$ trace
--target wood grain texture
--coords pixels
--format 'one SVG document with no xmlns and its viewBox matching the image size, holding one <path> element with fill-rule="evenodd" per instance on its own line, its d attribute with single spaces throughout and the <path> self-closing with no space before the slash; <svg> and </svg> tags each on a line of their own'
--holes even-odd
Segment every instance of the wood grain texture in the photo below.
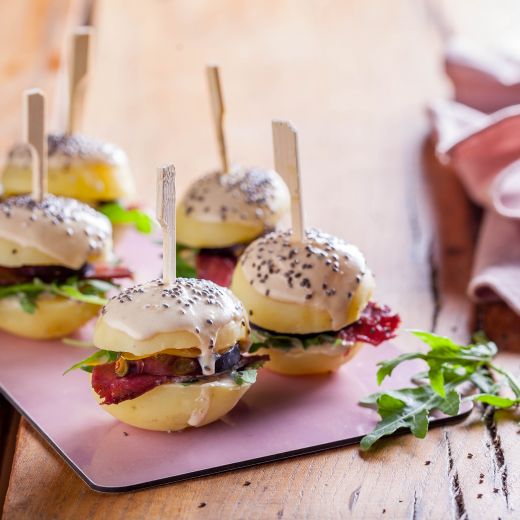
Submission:
<svg viewBox="0 0 520 520">
<path fill-rule="evenodd" d="M 72 37 L 72 42 L 69 60 L 69 75 L 68 117 L 67 128 L 68 133 L 74 133 L 79 124 L 83 107 L 83 99 L 87 85 L 90 61 L 92 43 L 94 32 L 92 28 L 87 26 L 76 28 Z"/>
<path fill-rule="evenodd" d="M 150 174 L 158 164 L 171 161 L 177 166 L 177 187 L 181 193 L 194 177 L 218 165 L 218 152 L 213 141 L 210 108 L 202 72 L 207 61 L 219 62 L 226 80 L 227 134 L 231 162 L 272 166 L 270 122 L 273 118 L 291 119 L 299 129 L 306 221 L 359 244 L 378 278 L 377 297 L 401 312 L 405 327 L 427 328 L 466 339 L 474 321 L 473 310 L 465 297 L 477 217 L 452 173 L 436 164 L 429 144 L 424 142 L 427 126 L 421 110 L 429 98 L 446 93 L 439 66 L 440 46 L 422 3 L 411 0 L 362 0 L 319 2 L 284 0 L 261 2 L 195 2 L 189 1 L 99 0 L 95 21 L 99 37 L 95 76 L 86 106 L 86 131 L 120 143 L 129 151 L 141 196 L 150 203 L 154 194 Z M 520 510 L 518 488 L 518 427 L 510 417 L 477 411 L 463 425 L 433 430 L 423 442 L 407 436 L 384 442 L 368 455 L 350 447 L 136 493 L 106 496 L 90 491 L 30 427 L 23 421 L 4 513 L 6 519 L 33 518 L 141 519 L 156 518 L 443 518 L 516 518 Z M 518 373 L 519 357 L 513 354 L 501 354 L 503 363 Z M 404 333 L 399 343 L 406 349 L 417 344 Z"/>
<path fill-rule="evenodd" d="M 305 226 L 303 214 L 303 204 L 301 194 L 301 176 L 299 163 L 298 140 L 297 132 L 289 121 L 272 121 L 274 163 L 275 169 L 280 175 L 288 186 L 291 199 L 290 205 L 291 213 L 291 221 L 292 235 L 291 239 L 293 243 L 301 243 L 304 238 Z"/>
<path fill-rule="evenodd" d="M 25 125 L 24 134 L 24 141 L 30 145 L 33 165 L 32 170 L 32 198 L 38 202 L 42 201 L 47 192 L 47 143 L 46 120 L 46 104 L 44 92 L 40 89 L 31 89 L 24 92 L 24 120 Z"/>
<path fill-rule="evenodd" d="M 158 168 L 156 186 L 157 195 L 156 200 L 156 217 L 162 229 L 163 251 L 163 281 L 166 285 L 173 284 L 176 278 L 176 186 L 175 182 L 176 174 L 174 165 L 170 164 L 166 166 Z"/>
<path fill-rule="evenodd" d="M 225 121 L 225 105 L 222 90 L 222 86 L 220 78 L 219 66 L 211 65 L 206 68 L 210 100 L 211 105 L 216 137 L 219 151 L 221 166 L 221 172 L 224 174 L 229 172 L 229 167 L 225 131 L 224 125 Z"/>
</svg>

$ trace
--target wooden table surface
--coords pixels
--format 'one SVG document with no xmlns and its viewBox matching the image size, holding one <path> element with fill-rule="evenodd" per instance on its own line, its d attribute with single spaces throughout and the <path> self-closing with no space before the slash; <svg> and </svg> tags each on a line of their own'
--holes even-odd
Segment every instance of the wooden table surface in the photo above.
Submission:
<svg viewBox="0 0 520 520">
<path fill-rule="evenodd" d="M 415 0 L 269 0 L 254 2 L 234 0 L 97 0 L 92 17 L 97 29 L 95 71 L 88 92 L 84 132 L 119 143 L 129 152 L 142 201 L 153 202 L 155 167 L 169 160 L 177 164 L 179 192 L 193 179 L 217 165 L 217 150 L 213 135 L 203 66 L 209 62 L 220 63 L 228 109 L 227 132 L 232 162 L 272 166 L 270 122 L 273 117 L 291 119 L 299 130 L 307 222 L 359 244 L 378 278 L 377 298 L 401 312 L 405 327 L 431 329 L 465 340 L 475 325 L 475 310 L 465 297 L 479 212 L 470 206 L 452 173 L 437 165 L 428 142 L 424 105 L 430 99 L 450 93 L 441 71 L 441 42 L 432 20 L 432 4 Z M 91 491 L 23 419 L 20 425 L 4 510 L 4 519 L 62 518 L 115 519 L 202 518 L 516 518 L 520 517 L 518 425 L 511 414 L 484 414 L 479 408 L 463 424 L 432 430 L 425 441 L 406 436 L 383 442 L 374 452 L 363 454 L 354 446 L 135 493 L 105 495 Z M 69 29 L 88 15 L 89 3 L 82 0 L 1 0 L 0 41 L 8 51 L 0 57 L 2 123 L 0 127 L 1 153 L 19 134 L 20 90 L 39 85 L 51 93 L 51 126 L 60 129 L 64 118 L 59 66 L 64 60 L 64 38 Z M 492 1 L 461 0 L 436 3 L 456 29 L 483 38 L 519 26 L 518 8 L 509 0 L 496 10 Z M 500 362 L 519 373 L 519 320 L 500 304 L 478 310 L 478 315 L 504 349 Z M 13 416 L 2 402 L 0 431 L 5 437 Z M 399 343 L 407 349 L 417 344 L 403 333 Z"/>
</svg>

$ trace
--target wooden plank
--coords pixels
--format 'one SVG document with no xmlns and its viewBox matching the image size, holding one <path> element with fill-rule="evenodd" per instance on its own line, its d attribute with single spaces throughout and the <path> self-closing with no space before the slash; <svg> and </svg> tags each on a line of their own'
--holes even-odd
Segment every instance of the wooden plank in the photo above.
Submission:
<svg viewBox="0 0 520 520">
<path fill-rule="evenodd" d="M 0 455 L 0 507 L 2 506 L 6 493 L 8 487 L 10 474 L 15 448 L 16 437 L 20 420 L 20 416 L 6 400 L 3 396 L 0 396 L 0 444 L 1 448 Z"/>
<path fill-rule="evenodd" d="M 84 3 L 77 0 L 20 0 L 16 2 L 8 2 L 4 0 L 1 4 L 2 12 L 0 38 L 0 47 L 10 51 L 0 54 L 0 82 L 2 86 L 2 96 L 0 96 L 0 110 L 2 114 L 2 125 L 0 125 L 0 165 L 2 164 L 8 149 L 13 143 L 22 139 L 22 93 L 24 89 L 39 87 L 46 91 L 49 108 L 56 115 L 51 122 L 54 126 L 59 119 L 60 87 L 58 81 L 65 48 L 67 31 L 75 24 L 84 17 L 85 8 Z M 19 416 L 5 400 L 1 398 L 0 403 L 0 476 L 0 507 L 6 492 Z"/>
<path fill-rule="evenodd" d="M 226 89 L 228 143 L 231 161 L 268 166 L 272 164 L 270 119 L 291 119 L 299 129 L 301 162 L 307 223 L 325 228 L 360 245 L 378 278 L 377 297 L 402 312 L 406 327 L 430 328 L 465 339 L 472 321 L 472 311 L 464 294 L 471 262 L 474 215 L 452 173 L 437 166 L 427 145 L 421 149 L 426 123 L 420 112 L 427 99 L 445 92 L 436 67 L 440 49 L 433 33 L 426 30 L 425 14 L 415 0 L 333 2 L 325 8 L 321 3 L 282 0 L 252 4 L 223 0 L 216 6 L 185 1 L 147 3 L 137 0 L 99 0 L 96 19 L 99 55 L 86 113 L 86 126 L 90 132 L 120 143 L 129 151 L 138 182 L 138 192 L 150 203 L 154 196 L 149 172 L 168 160 L 176 163 L 179 192 L 196 176 L 218 165 L 203 71 L 207 60 L 221 63 Z M 169 517 L 234 518 L 484 518 L 491 511 L 502 518 L 513 517 L 518 498 L 511 492 L 518 463 L 514 422 L 506 420 L 482 424 L 478 414 L 464 425 L 434 430 L 424 442 L 407 436 L 385 442 L 371 454 L 361 454 L 355 446 L 136 493 L 107 496 L 90 491 L 23 421 L 4 514 L 6 519 L 51 516 L 57 518 L 113 518 L 136 519 Z M 517 371 L 519 357 L 512 355 L 503 361 Z M 416 344 L 404 333 L 399 344 L 409 347 Z"/>
</svg>

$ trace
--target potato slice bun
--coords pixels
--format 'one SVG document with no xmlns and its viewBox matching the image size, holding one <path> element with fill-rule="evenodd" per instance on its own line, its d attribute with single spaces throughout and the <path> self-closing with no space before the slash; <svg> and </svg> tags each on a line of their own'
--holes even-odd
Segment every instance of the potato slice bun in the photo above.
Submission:
<svg viewBox="0 0 520 520">
<path fill-rule="evenodd" d="M 96 325 L 94 333 L 94 344 L 99 348 L 111 351 L 112 361 L 93 367 L 91 383 L 97 400 L 106 411 L 122 422 L 148 430 L 175 431 L 190 427 L 199 427 L 215 421 L 230 411 L 255 380 L 241 375 L 241 370 L 253 368 L 260 357 L 243 356 L 250 346 L 248 321 L 243 304 L 228 290 L 206 280 L 178 278 L 166 285 L 161 279 L 127 288 L 106 304 Z"/>
<path fill-rule="evenodd" d="M 0 202 L 0 265 L 6 267 L 16 267 L 31 265 L 59 265 L 78 270 L 85 263 L 109 257 L 112 251 L 112 228 L 109 220 L 89 206 L 73 199 L 46 195 L 41 202 L 36 202 L 28 195 L 8 198 Z"/>
<path fill-rule="evenodd" d="M 196 383 L 188 385 L 175 383 L 160 385 L 134 399 L 127 400 L 117 404 L 101 405 L 104 410 L 120 421 L 135 427 L 149 430 L 164 431 L 177 431 L 192 426 L 199 427 L 204 426 L 219 419 L 233 409 L 240 399 L 250 388 L 251 384 L 238 385 L 229 378 L 208 383 Z M 96 399 L 100 402 L 99 396 L 94 392 Z"/>
<path fill-rule="evenodd" d="M 38 297 L 36 310 L 32 313 L 28 313 L 21 307 L 19 299 L 15 296 L 0 299 L 0 329 L 18 336 L 41 340 L 65 337 L 75 331 L 97 315 L 100 306 L 89 303 L 82 302 L 56 295 L 44 293 Z"/>
<path fill-rule="evenodd" d="M 204 176 L 193 183 L 177 207 L 177 241 L 183 245 L 195 248 L 224 248 L 237 244 L 248 243 L 266 231 L 275 227 L 288 211 L 290 204 L 290 197 L 287 186 L 279 175 L 272 170 L 236 168 L 226 174 L 215 172 Z"/>
<path fill-rule="evenodd" d="M 48 134 L 48 188 L 50 193 L 61 196 L 75 198 L 91 204 L 121 199 L 127 199 L 135 194 L 126 154 L 119 147 L 76 134 Z M 31 189 L 31 157 L 26 144 L 17 144 L 9 153 L 2 179 L 4 195 L 9 196 L 29 193 Z"/>
<path fill-rule="evenodd" d="M 126 352 L 139 356 L 151 355 L 167 349 L 176 351 L 176 355 L 192 357 L 213 352 L 222 352 L 237 343 L 246 346 L 248 342 L 249 326 L 245 310 L 237 298 L 227 289 L 205 280 L 178 278 L 170 285 L 165 285 L 160 279 L 127 288 L 111 299 L 104 307 L 94 330 L 94 343 L 97 347 L 118 352 Z"/>
<path fill-rule="evenodd" d="M 375 283 L 363 256 L 357 247 L 338 238 L 315 229 L 306 230 L 305 237 L 302 243 L 292 243 L 290 231 L 275 231 L 256 240 L 248 246 L 238 263 L 233 276 L 231 288 L 248 310 L 252 324 L 275 332 L 293 334 L 309 334 L 341 329 L 357 320 L 370 299 Z"/>
</svg>

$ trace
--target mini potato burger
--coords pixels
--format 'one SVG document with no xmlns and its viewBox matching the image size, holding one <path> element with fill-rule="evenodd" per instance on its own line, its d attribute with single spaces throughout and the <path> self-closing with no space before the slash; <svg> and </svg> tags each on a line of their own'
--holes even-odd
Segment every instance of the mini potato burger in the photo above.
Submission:
<svg viewBox="0 0 520 520">
<path fill-rule="evenodd" d="M 243 251 L 246 245 L 265 233 L 275 228 L 278 223 L 288 212 L 290 205 L 290 198 L 288 188 L 280 176 L 273 170 L 237 167 L 228 173 L 214 172 L 199 179 L 190 187 L 177 208 L 177 226 L 178 254 L 184 262 L 196 266 L 196 277 L 209 279 L 225 287 L 229 286 L 232 273 L 238 257 Z"/>
<path fill-rule="evenodd" d="M 175 431 L 190 427 L 199 427 L 215 421 L 230 411 L 256 380 L 256 369 L 264 358 L 244 355 L 250 344 L 248 319 L 242 304 L 230 291 L 206 280 L 177 278 L 170 283 L 156 280 L 126 289 L 106 304 L 95 327 L 94 344 L 101 350 L 74 366 L 91 372 L 91 384 L 96 397 L 103 409 L 122 422 L 144 429 L 162 431 Z"/>
<path fill-rule="evenodd" d="M 315 229 L 305 230 L 303 241 L 292 241 L 292 231 L 277 231 L 260 238 L 249 245 L 240 259 L 233 274 L 231 289 L 248 310 L 253 330 L 251 352 L 270 355 L 266 367 L 276 372 L 291 375 L 320 374 L 333 371 L 352 358 L 364 343 L 377 345 L 394 336 L 400 320 L 389 308 L 370 301 L 375 284 L 373 276 L 358 248 L 336 237 Z"/>
<path fill-rule="evenodd" d="M 134 194 L 133 181 L 130 175 L 127 156 L 123 150 L 114 145 L 77 134 L 49 134 L 47 138 L 48 160 L 48 191 L 59 196 L 75 198 L 91 205 L 98 205 L 104 202 L 125 199 Z M 20 143 L 10 150 L 2 178 L 4 194 L 8 196 L 29 193 L 31 189 L 32 178 L 30 150 L 25 143 Z"/>
<path fill-rule="evenodd" d="M 280 221 L 288 212 L 290 205 L 290 197 L 288 189 L 283 179 L 276 171 L 268 169 L 231 166 L 228 157 L 224 126 L 225 111 L 219 67 L 211 64 L 206 69 L 214 127 L 221 162 L 219 170 L 205 175 L 194 182 L 176 207 L 177 221 L 177 265 L 183 267 L 185 275 L 210 280 L 224 287 L 229 287 L 232 274 L 238 258 L 248 244 L 260 236 L 276 228 Z"/>
<path fill-rule="evenodd" d="M 104 294 L 115 286 L 110 282 L 116 277 L 126 277 L 130 274 L 126 269 L 109 267 L 105 262 L 110 259 L 112 252 L 112 232 L 109 220 L 89 206 L 72 199 L 45 195 L 39 203 L 29 195 L 8 198 L 0 202 L 0 328 L 16 335 L 39 339 L 56 338 L 66 336 L 94 317 L 105 302 Z"/>
<path fill-rule="evenodd" d="M 49 134 L 47 138 L 48 160 L 48 189 L 51 194 L 78 199 L 94 207 L 109 218 L 113 224 L 132 224 L 141 232 L 151 232 L 152 220 L 147 214 L 134 208 L 129 208 L 126 202 L 134 196 L 134 185 L 129 167 L 126 153 L 120 148 L 112 144 L 100 141 L 78 134 Z M 31 192 L 31 152 L 26 143 L 19 143 L 10 150 L 2 176 L 3 194 L 7 197 Z"/>
</svg>

